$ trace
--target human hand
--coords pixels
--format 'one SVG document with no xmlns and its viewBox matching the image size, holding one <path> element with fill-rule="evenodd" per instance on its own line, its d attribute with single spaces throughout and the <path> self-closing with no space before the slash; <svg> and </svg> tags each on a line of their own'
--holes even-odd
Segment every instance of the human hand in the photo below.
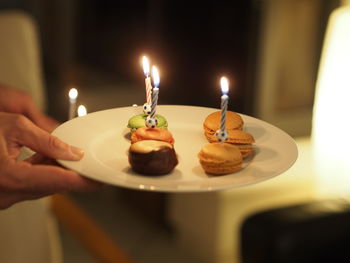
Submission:
<svg viewBox="0 0 350 263">
<path fill-rule="evenodd" d="M 85 191 L 94 190 L 101 185 L 101 184 L 85 178 L 72 171 L 56 166 L 49 164 L 44 156 L 56 159 L 62 159 L 75 161 L 81 159 L 83 155 L 82 151 L 76 147 L 70 146 L 38 127 L 23 115 L 6 113 L 0 113 L 0 209 L 6 208 L 19 201 L 35 199 L 55 193 L 59 193 L 69 191 Z M 22 146 L 26 146 L 39 154 L 23 161 L 17 161 Z"/>
<path fill-rule="evenodd" d="M 39 127 L 49 132 L 51 132 L 57 127 L 59 123 L 53 119 L 46 115 L 40 112 L 40 111 L 35 104 L 31 96 L 23 91 L 5 86 L 0 84 L 0 111 L 12 113 L 22 114 L 32 121 Z"/>
</svg>

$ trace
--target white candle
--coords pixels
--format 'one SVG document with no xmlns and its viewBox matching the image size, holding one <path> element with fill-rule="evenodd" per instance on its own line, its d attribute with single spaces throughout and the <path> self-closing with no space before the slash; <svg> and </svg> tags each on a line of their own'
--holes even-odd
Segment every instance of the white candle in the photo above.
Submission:
<svg viewBox="0 0 350 263">
<path fill-rule="evenodd" d="M 69 114 L 68 118 L 69 120 L 75 117 L 76 104 L 76 100 L 78 96 L 78 92 L 76 88 L 71 88 L 68 95 L 69 95 L 69 103 L 70 101 L 69 110 Z"/>
<path fill-rule="evenodd" d="M 154 118 L 155 115 L 158 98 L 159 88 L 160 80 L 159 73 L 156 67 L 154 65 L 152 68 L 152 76 L 154 84 L 154 87 L 152 91 L 152 104 L 150 117 L 153 118 Z"/>
<path fill-rule="evenodd" d="M 137 104 L 133 104 L 132 106 L 134 114 L 136 115 L 139 114 L 139 108 Z"/>
<path fill-rule="evenodd" d="M 87 114 L 87 110 L 85 106 L 83 105 L 79 105 L 78 109 L 77 110 L 78 116 L 81 117 L 86 115 Z"/>
<path fill-rule="evenodd" d="M 145 78 L 146 96 L 146 103 L 149 105 L 151 105 L 151 94 L 152 88 L 150 74 L 150 65 L 147 57 L 143 55 L 142 60 L 144 74 L 146 78 Z"/>
<path fill-rule="evenodd" d="M 226 131 L 226 115 L 228 103 L 228 100 L 229 98 L 227 94 L 229 89 L 229 86 L 227 78 L 223 77 L 220 79 L 221 89 L 223 94 L 221 97 L 221 118 L 220 129 L 223 133 L 224 132 Z"/>
</svg>

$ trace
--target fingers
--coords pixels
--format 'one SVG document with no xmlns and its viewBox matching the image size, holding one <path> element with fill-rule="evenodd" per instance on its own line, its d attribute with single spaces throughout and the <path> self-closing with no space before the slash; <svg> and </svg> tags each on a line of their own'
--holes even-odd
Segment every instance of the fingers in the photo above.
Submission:
<svg viewBox="0 0 350 263">
<path fill-rule="evenodd" d="M 49 195 L 47 194 L 38 193 L 36 194 L 20 192 L 10 192 L 12 193 L 4 192 L 0 192 L 0 210 L 2 209 L 6 209 L 10 207 L 14 204 L 21 201 L 28 200 L 32 200 L 40 198 Z"/>
<path fill-rule="evenodd" d="M 39 113 L 33 120 L 33 121 L 37 126 L 50 133 L 56 128 L 59 126 L 59 122 L 39 112 Z"/>
<path fill-rule="evenodd" d="M 51 166 L 57 166 L 57 168 L 59 168 L 60 173 L 62 170 L 67 171 L 66 169 L 61 167 L 55 160 L 51 159 L 48 158 L 39 154 L 34 154 L 34 155 L 23 161 L 26 162 L 36 165 L 41 164 L 41 168 L 40 166 L 38 167 L 44 170 L 44 169 L 48 171 L 47 167 L 48 168 Z M 75 188 L 71 190 L 85 190 L 83 191 L 90 190 L 95 190 L 96 187 L 100 187 L 102 184 L 100 183 L 78 175 L 77 173 L 73 171 L 74 176 L 75 178 L 77 174 L 78 176 L 79 180 L 83 181 L 85 185 L 87 182 L 87 188 L 77 189 Z M 33 173 L 35 172 L 39 172 L 37 171 L 33 171 Z M 44 174 L 45 178 L 48 178 L 45 176 Z M 63 180 L 65 180 L 64 177 Z M 80 183 L 79 186 L 80 188 Z"/>
<path fill-rule="evenodd" d="M 15 162 L 12 160 L 0 160 L 1 164 L 0 189 L 0 209 L 6 208 L 19 201 L 35 199 L 56 193 L 62 193 L 70 191 L 93 191 L 101 188 L 103 184 L 83 177 L 74 172 L 57 166 L 47 165 L 33 165 L 28 161 Z M 41 156 L 30 158 L 33 160 L 37 158 L 37 162 Z"/>
<path fill-rule="evenodd" d="M 0 86 L 0 110 L 3 111 L 13 113 L 22 114 L 27 117 L 31 120 L 37 125 L 41 128 L 49 132 L 54 131 L 52 130 L 58 126 L 58 122 L 42 113 L 36 105 L 33 100 L 31 96 L 27 93 L 18 89 L 11 88 L 1 85 Z"/>
<path fill-rule="evenodd" d="M 47 196 L 57 193 L 62 193 L 66 192 L 70 190 L 81 191 L 93 191 L 98 189 L 102 187 L 103 185 L 88 179 L 82 178 L 84 182 L 82 183 L 76 183 L 68 187 L 61 183 L 61 187 L 60 187 L 51 183 L 47 184 L 51 187 L 49 187 L 40 183 L 39 181 L 38 187 L 26 187 L 22 189 L 6 191 L 0 191 L 0 210 L 8 208 L 14 204 L 21 201 L 38 199 Z"/>
<path fill-rule="evenodd" d="M 92 191 L 100 188 L 102 184 L 92 180 L 83 177 L 73 171 L 62 168 L 57 166 L 45 165 L 38 165 L 30 166 L 24 165 L 22 170 L 22 166 L 17 168 L 18 176 L 22 177 L 24 185 L 22 187 L 23 191 L 27 193 L 39 194 L 43 194 L 47 195 L 55 193 L 60 193 L 70 191 Z"/>
<path fill-rule="evenodd" d="M 39 164 L 54 165 L 58 165 L 56 161 L 55 160 L 42 155 L 37 153 L 24 160 L 26 162 L 30 163 L 34 165 Z"/>
<path fill-rule="evenodd" d="M 29 104 L 31 105 L 28 110 L 28 115 L 27 113 L 28 118 L 34 122 L 37 126 L 46 131 L 50 133 L 51 132 L 59 125 L 59 122 L 58 122 L 52 118 L 42 113 L 36 108 L 34 104 Z"/>
<path fill-rule="evenodd" d="M 17 117 L 16 124 L 18 131 L 16 134 L 18 143 L 21 145 L 26 146 L 35 151 L 49 157 L 54 159 L 75 160 L 80 160 L 83 155 L 83 151 L 80 149 L 69 145 L 65 143 L 56 137 L 51 135 L 47 132 L 34 125 L 30 120 L 20 115 Z"/>
<path fill-rule="evenodd" d="M 15 203 L 20 202 L 18 201 L 26 200 L 22 194 L 18 194 L 10 193 L 11 194 L 4 192 L 0 192 L 0 210 L 9 208 L 10 207 Z"/>
<path fill-rule="evenodd" d="M 38 126 L 48 132 L 52 132 L 59 124 L 57 121 L 42 113 L 36 105 L 30 95 L 21 91 L 17 91 L 17 102 L 18 106 L 17 106 L 19 110 L 14 112 L 20 113 L 26 116 Z"/>
</svg>

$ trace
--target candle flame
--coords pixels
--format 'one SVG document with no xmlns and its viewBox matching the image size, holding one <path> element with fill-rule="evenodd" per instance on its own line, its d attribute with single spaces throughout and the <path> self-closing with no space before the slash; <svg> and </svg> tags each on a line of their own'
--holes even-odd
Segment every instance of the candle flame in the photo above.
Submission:
<svg viewBox="0 0 350 263">
<path fill-rule="evenodd" d="M 148 78 L 150 71 L 150 66 L 148 58 L 145 56 L 143 56 L 142 59 L 143 70 L 146 77 L 147 76 Z"/>
<path fill-rule="evenodd" d="M 155 87 L 158 87 L 160 83 L 160 79 L 158 69 L 157 70 L 156 66 L 152 66 L 152 74 L 153 82 Z"/>
<path fill-rule="evenodd" d="M 71 88 L 69 92 L 69 94 L 68 94 L 70 99 L 75 100 L 78 96 L 78 92 L 76 88 Z"/>
<path fill-rule="evenodd" d="M 85 116 L 87 113 L 86 107 L 83 105 L 79 105 L 78 110 L 77 108 L 78 116 L 80 117 Z"/>
<path fill-rule="evenodd" d="M 228 79 L 225 77 L 221 77 L 220 81 L 222 93 L 225 94 L 227 94 L 229 90 L 229 86 Z"/>
</svg>

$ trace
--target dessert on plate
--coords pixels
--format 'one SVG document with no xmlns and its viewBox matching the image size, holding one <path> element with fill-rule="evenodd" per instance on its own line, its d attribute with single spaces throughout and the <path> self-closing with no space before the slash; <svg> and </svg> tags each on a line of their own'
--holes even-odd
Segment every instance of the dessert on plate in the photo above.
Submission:
<svg viewBox="0 0 350 263">
<path fill-rule="evenodd" d="M 224 142 L 227 143 L 232 144 L 238 147 L 241 153 L 243 158 L 245 158 L 249 156 L 254 152 L 252 143 L 253 144 L 255 142 L 254 138 L 251 134 L 246 132 L 242 130 L 228 130 L 228 137 L 226 141 Z M 218 138 L 215 134 L 213 135 L 207 137 L 207 138 L 210 143 L 214 142 L 218 142 Z"/>
<path fill-rule="evenodd" d="M 162 175 L 170 173 L 175 167 L 178 163 L 177 157 L 174 149 L 172 144 L 163 141 L 155 140 L 142 140 L 134 143 L 130 145 L 128 159 L 131 166 L 134 171 L 141 174 L 146 175 Z"/>
<path fill-rule="evenodd" d="M 170 173 L 178 163 L 177 155 L 174 148 L 174 139 L 170 131 L 165 128 L 158 128 L 140 127 L 131 132 L 131 145 L 129 148 L 128 159 L 132 169 L 139 174 L 148 175 L 164 175 Z M 144 119 L 142 123 L 146 123 Z M 164 119 L 166 124 L 167 126 L 166 120 Z"/>
<path fill-rule="evenodd" d="M 145 140 L 155 140 L 167 142 L 173 145 L 175 140 L 174 139 L 172 135 L 169 130 L 158 128 L 153 128 L 141 127 L 134 131 L 131 135 L 131 143 L 134 143 L 138 141 Z"/>
<path fill-rule="evenodd" d="M 210 137 L 215 136 L 215 132 L 220 128 L 221 113 L 219 110 L 208 115 L 204 121 L 203 125 L 205 136 L 207 137 L 208 141 Z M 233 130 L 242 129 L 244 124 L 243 120 L 239 114 L 235 112 L 230 111 L 226 111 L 226 130 L 228 131 Z"/>
<path fill-rule="evenodd" d="M 204 145 L 198 155 L 199 160 L 202 167 L 206 173 L 214 175 L 220 175 L 229 174 L 237 171 L 242 168 L 242 156 L 240 150 L 234 145 L 222 142 L 215 142 Z"/>
<path fill-rule="evenodd" d="M 245 158 L 253 154 L 254 150 L 253 145 L 252 145 L 255 141 L 253 135 L 243 130 L 244 126 L 244 122 L 242 118 L 237 112 L 227 111 L 226 116 L 226 128 L 227 136 L 225 139 L 225 143 L 233 144 L 238 147 L 241 153 L 243 158 Z M 219 110 L 208 115 L 204 121 L 203 125 L 204 129 L 204 134 L 207 139 L 210 143 L 219 142 L 218 135 L 215 133 L 220 129 L 221 117 L 221 113 Z"/>
<path fill-rule="evenodd" d="M 131 132 L 133 132 L 139 128 L 142 127 L 146 127 L 146 120 L 149 115 L 145 114 L 139 114 L 134 116 L 129 119 L 127 127 L 130 128 Z M 157 128 L 167 129 L 168 125 L 166 118 L 158 114 L 156 114 L 155 117 L 157 120 Z"/>
</svg>

